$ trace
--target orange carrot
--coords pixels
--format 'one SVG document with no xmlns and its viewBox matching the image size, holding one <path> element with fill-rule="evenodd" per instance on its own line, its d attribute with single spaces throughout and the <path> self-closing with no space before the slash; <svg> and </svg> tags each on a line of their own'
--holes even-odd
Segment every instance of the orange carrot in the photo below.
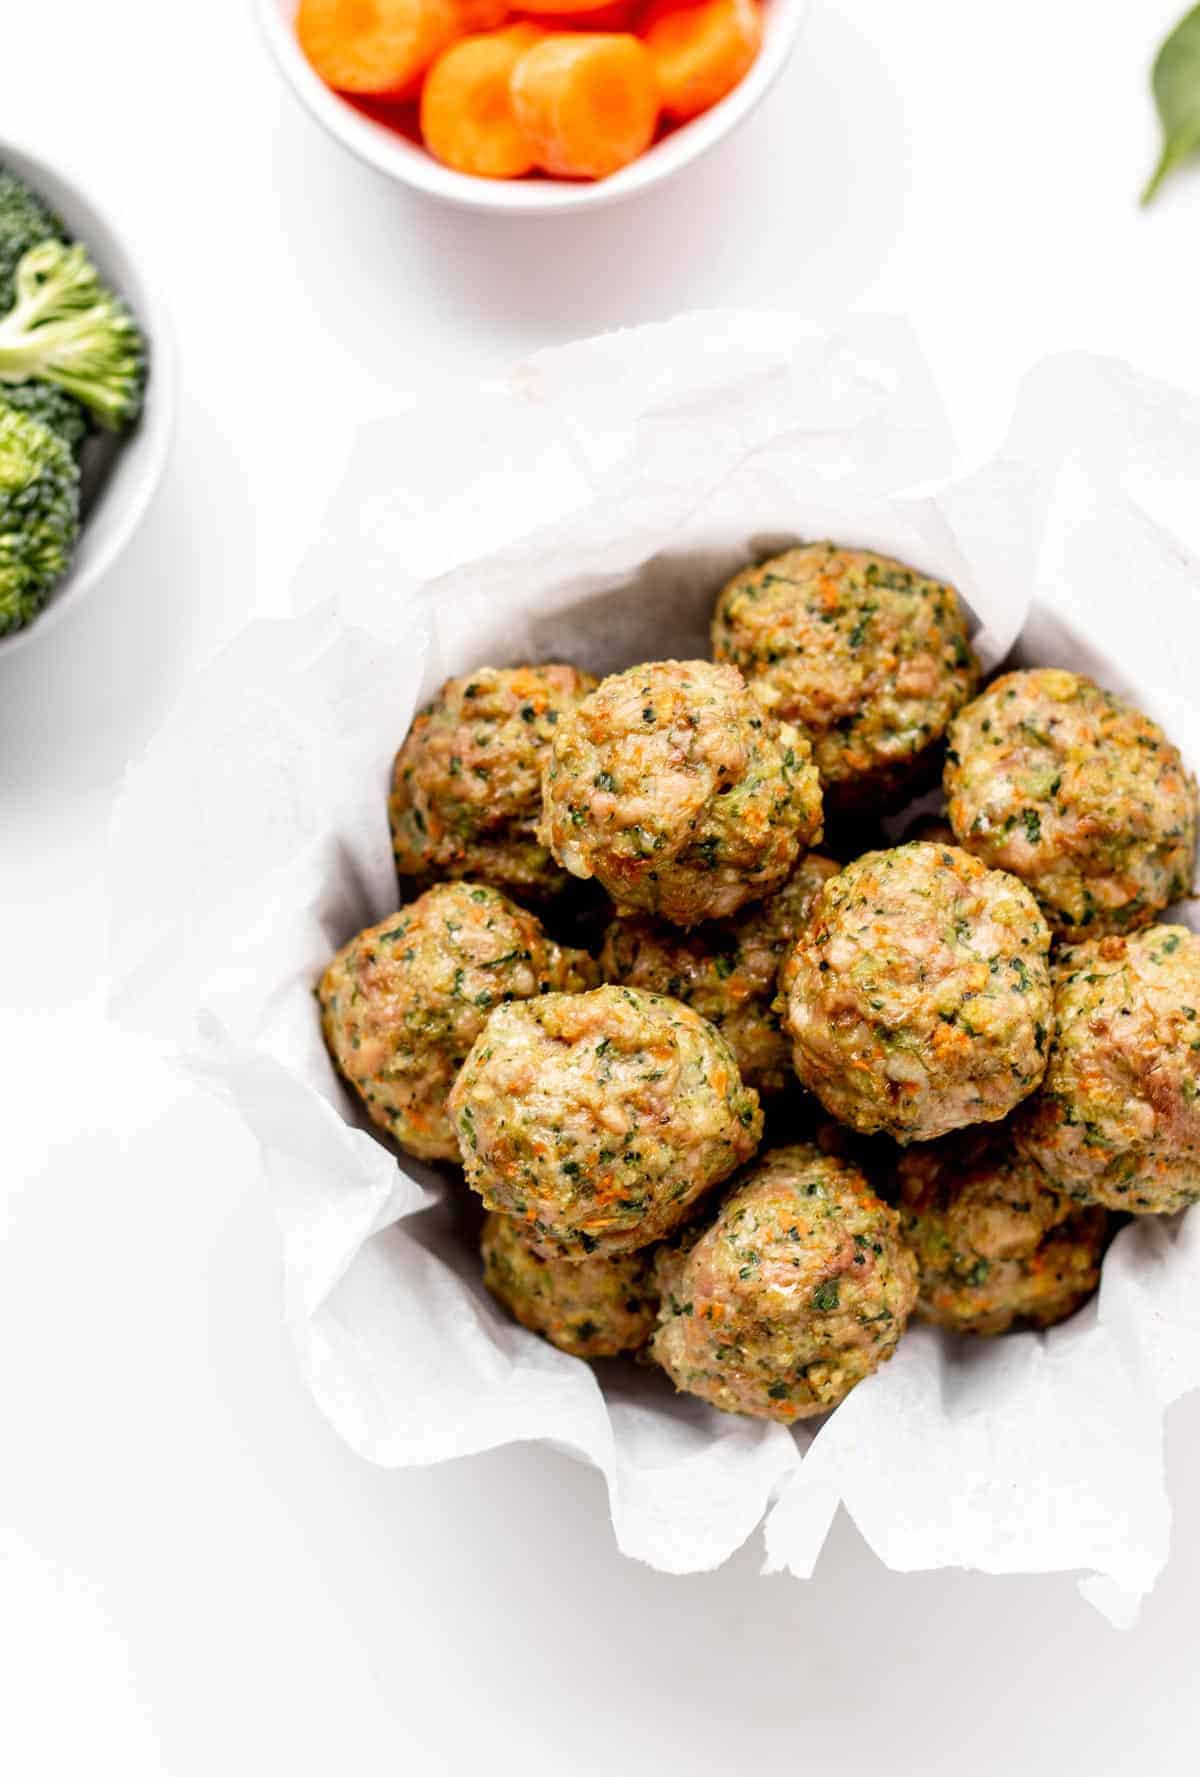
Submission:
<svg viewBox="0 0 1200 1777">
<path fill-rule="evenodd" d="M 757 0 L 701 0 L 700 4 L 679 5 L 678 0 L 656 0 L 642 22 L 641 33 L 653 61 L 665 112 L 679 120 L 690 118 L 711 107 L 741 81 L 758 54 L 762 39 L 762 12 Z"/>
<path fill-rule="evenodd" d="M 463 33 L 472 34 L 494 30 L 504 24 L 510 14 L 509 0 L 454 0 Z"/>
<path fill-rule="evenodd" d="M 509 86 L 517 63 L 543 36 L 533 24 L 520 24 L 501 31 L 467 37 L 446 50 L 428 72 L 421 95 L 420 124 L 426 147 L 440 162 L 459 171 L 489 178 L 515 178 L 533 169 L 537 162 L 530 142 L 516 122 Z"/>
<path fill-rule="evenodd" d="M 602 178 L 636 158 L 652 143 L 658 115 L 659 98 L 651 61 L 645 47 L 632 35 L 617 33 L 566 33 L 549 35 L 520 58 L 512 77 L 512 101 L 517 121 L 531 142 L 538 166 L 547 172 L 560 177 Z"/>
<path fill-rule="evenodd" d="M 296 32 L 307 59 L 325 84 L 345 93 L 391 97 L 403 94 L 439 53 L 463 32 L 454 0 L 300 0 Z"/>
</svg>

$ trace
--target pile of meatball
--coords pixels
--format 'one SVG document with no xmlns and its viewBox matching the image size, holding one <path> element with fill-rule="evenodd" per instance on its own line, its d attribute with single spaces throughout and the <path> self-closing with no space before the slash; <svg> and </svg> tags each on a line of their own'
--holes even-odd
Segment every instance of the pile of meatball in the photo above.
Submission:
<svg viewBox="0 0 1200 1777">
<path fill-rule="evenodd" d="M 799 547 L 738 574 L 716 599 L 710 660 L 652 660 L 600 680 L 564 663 L 489 669 L 450 680 L 414 722 L 395 761 L 389 812 L 404 906 L 340 950 L 317 987 L 325 1038 L 335 1065 L 374 1121 L 410 1156 L 457 1165 L 483 1204 L 483 1281 L 518 1321 L 569 1353 L 593 1359 L 633 1352 L 715 1407 L 786 1422 L 827 1411 L 892 1354 L 911 1315 L 963 1334 L 991 1334 L 1063 1321 L 1093 1293 L 1118 1214 L 1166 1214 L 1200 1199 L 1200 938 L 1157 917 L 1192 888 L 1197 785 L 1161 728 L 1121 698 L 1070 671 L 1008 671 L 983 689 L 956 591 L 890 558 L 825 543 Z M 907 842 L 889 846 L 878 823 L 939 781 L 946 807 Z"/>
</svg>

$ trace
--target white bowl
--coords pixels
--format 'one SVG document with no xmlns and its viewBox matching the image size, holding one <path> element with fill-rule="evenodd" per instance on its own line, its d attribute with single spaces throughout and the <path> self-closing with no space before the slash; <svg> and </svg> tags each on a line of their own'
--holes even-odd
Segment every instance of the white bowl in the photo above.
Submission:
<svg viewBox="0 0 1200 1777">
<path fill-rule="evenodd" d="M 150 368 L 143 413 L 129 435 L 111 439 L 104 433 L 86 443 L 83 464 L 83 508 L 80 535 L 71 565 L 40 616 L 28 627 L 0 639 L 0 657 L 44 635 L 103 578 L 129 540 L 147 508 L 168 456 L 174 409 L 174 364 L 169 328 L 160 305 L 129 244 L 128 234 L 116 226 L 76 181 L 26 149 L 0 137 L 0 161 L 25 180 L 60 218 L 68 232 L 84 244 L 105 281 L 123 297 L 136 317 L 149 344 Z"/>
<path fill-rule="evenodd" d="M 456 205 L 493 213 L 541 215 L 599 207 L 652 188 L 695 160 L 736 127 L 754 108 L 778 76 L 797 40 L 808 0 L 764 0 L 765 40 L 754 65 L 736 88 L 712 109 L 672 132 L 629 166 L 601 181 L 580 183 L 556 180 L 486 180 L 446 169 L 420 147 L 362 113 L 319 80 L 305 58 L 295 34 L 296 0 L 256 0 L 263 30 L 283 76 L 308 110 L 337 140 L 370 165 L 412 188 Z"/>
</svg>

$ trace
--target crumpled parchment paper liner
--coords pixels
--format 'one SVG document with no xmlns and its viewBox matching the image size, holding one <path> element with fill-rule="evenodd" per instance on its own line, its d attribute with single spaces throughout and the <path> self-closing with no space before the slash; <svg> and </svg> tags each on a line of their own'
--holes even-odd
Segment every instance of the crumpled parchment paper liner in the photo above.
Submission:
<svg viewBox="0 0 1200 1777">
<path fill-rule="evenodd" d="M 869 320 L 823 330 L 788 316 L 703 314 L 540 354 L 505 380 L 448 383 L 435 400 L 365 425 L 313 548 L 292 620 L 251 623 L 189 687 L 124 788 L 114 827 L 110 874 L 115 1012 L 187 1050 L 187 1065 L 234 1104 L 256 1137 L 281 1232 L 289 1318 L 301 1363 L 320 1408 L 359 1454 L 383 1465 L 430 1463 L 519 1440 L 542 1439 L 603 1471 L 619 1547 L 669 1572 L 717 1566 L 766 1518 L 767 1567 L 809 1574 L 839 1502 L 890 1567 L 1083 1572 L 1086 1596 L 1114 1621 L 1129 1622 L 1166 1558 L 1170 1519 L 1161 1466 L 1164 1407 L 1200 1380 L 1200 1228 L 1195 1217 L 1134 1224 L 1113 1245 L 1098 1302 L 1051 1333 L 972 1344 L 913 1327 L 893 1360 L 814 1433 L 719 1415 L 630 1363 L 588 1368 L 513 1325 L 481 1289 L 464 1189 L 396 1156 L 367 1130 L 324 1056 L 310 989 L 333 948 L 396 905 L 384 806 L 389 760 L 421 696 L 451 670 L 558 654 L 603 671 L 641 657 L 702 652 L 711 596 L 744 558 L 800 537 L 832 536 L 896 553 L 960 586 L 988 666 L 1007 655 L 1078 666 L 1133 694 L 1200 758 L 1187 637 L 1196 623 L 1200 409 L 1112 364 L 1077 357 L 1048 362 L 1028 379 L 1006 449 L 978 474 L 929 489 L 949 463 L 948 440 L 928 374 L 903 327 Z"/>
</svg>

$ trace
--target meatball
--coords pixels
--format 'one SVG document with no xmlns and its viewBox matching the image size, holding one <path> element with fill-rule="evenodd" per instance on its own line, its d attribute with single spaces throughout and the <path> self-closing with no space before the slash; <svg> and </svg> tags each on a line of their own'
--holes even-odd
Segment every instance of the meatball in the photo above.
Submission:
<svg viewBox="0 0 1200 1777">
<path fill-rule="evenodd" d="M 778 893 L 727 921 L 710 923 L 687 932 L 643 916 L 619 917 L 610 924 L 599 956 L 602 979 L 672 996 L 688 1004 L 722 1031 L 736 1058 L 743 1079 L 761 1093 L 777 1093 L 794 1082 L 788 1045 L 774 1001 L 780 964 L 808 914 L 821 885 L 841 867 L 832 860 L 814 852 L 804 859 Z"/>
<path fill-rule="evenodd" d="M 524 1219 L 535 1250 L 554 1258 L 625 1252 L 650 1244 L 681 1224 L 695 1200 L 746 1160 L 760 1140 L 762 1123 L 757 1094 L 743 1085 L 730 1049 L 718 1031 L 691 1009 L 671 999 L 615 985 L 577 996 L 559 995 L 499 1007 L 477 1040 L 449 1097 L 468 1180 L 489 1208 Z"/>
<path fill-rule="evenodd" d="M 422 1159 L 459 1159 L 459 1149 L 445 1101 L 458 1070 L 494 1005 L 553 992 L 574 993 L 594 985 L 597 967 L 585 953 L 560 947 L 546 936 L 537 918 L 489 886 L 460 882 L 436 886 L 386 921 L 359 934 L 329 964 L 317 987 L 325 1039 L 336 1067 L 363 1100 L 370 1117 L 406 1151 Z"/>
<path fill-rule="evenodd" d="M 596 878 L 621 908 L 652 913 L 683 926 L 729 916 L 745 903 L 768 894 L 787 878 L 803 849 L 821 838 L 821 797 L 807 742 L 795 731 L 764 714 L 735 670 L 701 661 L 665 661 L 638 666 L 608 679 L 559 723 L 544 770 L 541 838 L 572 875 Z"/>
<path fill-rule="evenodd" d="M 414 879 L 420 884 L 439 877 L 471 877 L 538 901 L 554 894 L 568 881 L 534 833 L 540 809 L 540 770 L 557 722 L 596 685 L 595 679 L 571 666 L 551 664 L 510 669 L 481 668 L 469 676 L 449 679 L 431 704 L 417 716 L 395 760 L 389 810 L 397 872 L 402 888 Z"/>
<path fill-rule="evenodd" d="M 1057 1030 L 1042 1091 L 1024 1109 L 1015 1129 L 1019 1149 L 1076 1199 L 1136 1213 L 1170 1213 L 1200 1199 L 1200 937 L 1181 927 L 1157 925 L 1127 937 L 1111 936 L 1062 951 L 1054 971 Z"/>
<path fill-rule="evenodd" d="M 716 604 L 711 634 L 715 658 L 738 666 L 768 709 L 808 734 L 829 806 L 834 809 L 890 802 L 929 766 L 950 719 L 974 691 L 979 669 L 968 640 L 965 615 L 955 590 L 889 558 L 824 542 L 802 546 L 738 574 L 722 591 Z"/>
<path fill-rule="evenodd" d="M 923 1319 L 951 1330 L 981 1334 L 1002 1334 L 1018 1324 L 1045 1328 L 1069 1317 L 1097 1288 L 1109 1217 L 1102 1209 L 1080 1208 L 1051 1186 L 1039 1168 L 1013 1151 L 1010 1129 L 966 1130 L 933 1143 L 909 1148 L 899 1162 L 901 1231 L 919 1262 L 919 1293 L 916 1312 Z"/>
<path fill-rule="evenodd" d="M 903 1143 L 930 1140 L 966 1124 L 1003 1119 L 1042 1080 L 1053 1022 L 1048 955 L 1051 936 L 1032 896 L 1015 878 L 985 867 L 961 849 L 916 842 L 891 850 L 866 854 L 826 883 L 780 977 L 796 1072 L 832 1115 L 863 1133 L 884 1133 Z"/>
<path fill-rule="evenodd" d="M 651 1353 L 679 1389 L 699 1396 L 725 1410 L 788 1422 L 827 1411 L 893 1353 L 916 1297 L 916 1261 L 900 1239 L 897 1214 L 879 1200 L 858 1168 L 803 1144 L 774 1149 L 748 1171 L 707 1228 L 660 1252 L 656 1267 L 662 1300 Z"/>
<path fill-rule="evenodd" d="M 1176 899 L 1190 893 L 1197 824 L 1197 789 L 1178 752 L 1155 723 L 1118 697 L 1072 672 L 1043 669 L 1004 674 L 958 716 L 951 728 L 944 781 L 951 823 L 960 843 L 991 866 L 1009 870 L 1030 885 L 1055 933 L 1072 941 L 1142 927 Z"/>
<path fill-rule="evenodd" d="M 481 1238 L 485 1285 L 521 1324 L 572 1356 L 605 1357 L 642 1348 L 649 1338 L 656 1321 L 658 1296 L 654 1280 L 653 1249 L 581 1259 L 546 1258 L 538 1250 L 517 1218 L 492 1213 L 486 1217 Z"/>
</svg>

